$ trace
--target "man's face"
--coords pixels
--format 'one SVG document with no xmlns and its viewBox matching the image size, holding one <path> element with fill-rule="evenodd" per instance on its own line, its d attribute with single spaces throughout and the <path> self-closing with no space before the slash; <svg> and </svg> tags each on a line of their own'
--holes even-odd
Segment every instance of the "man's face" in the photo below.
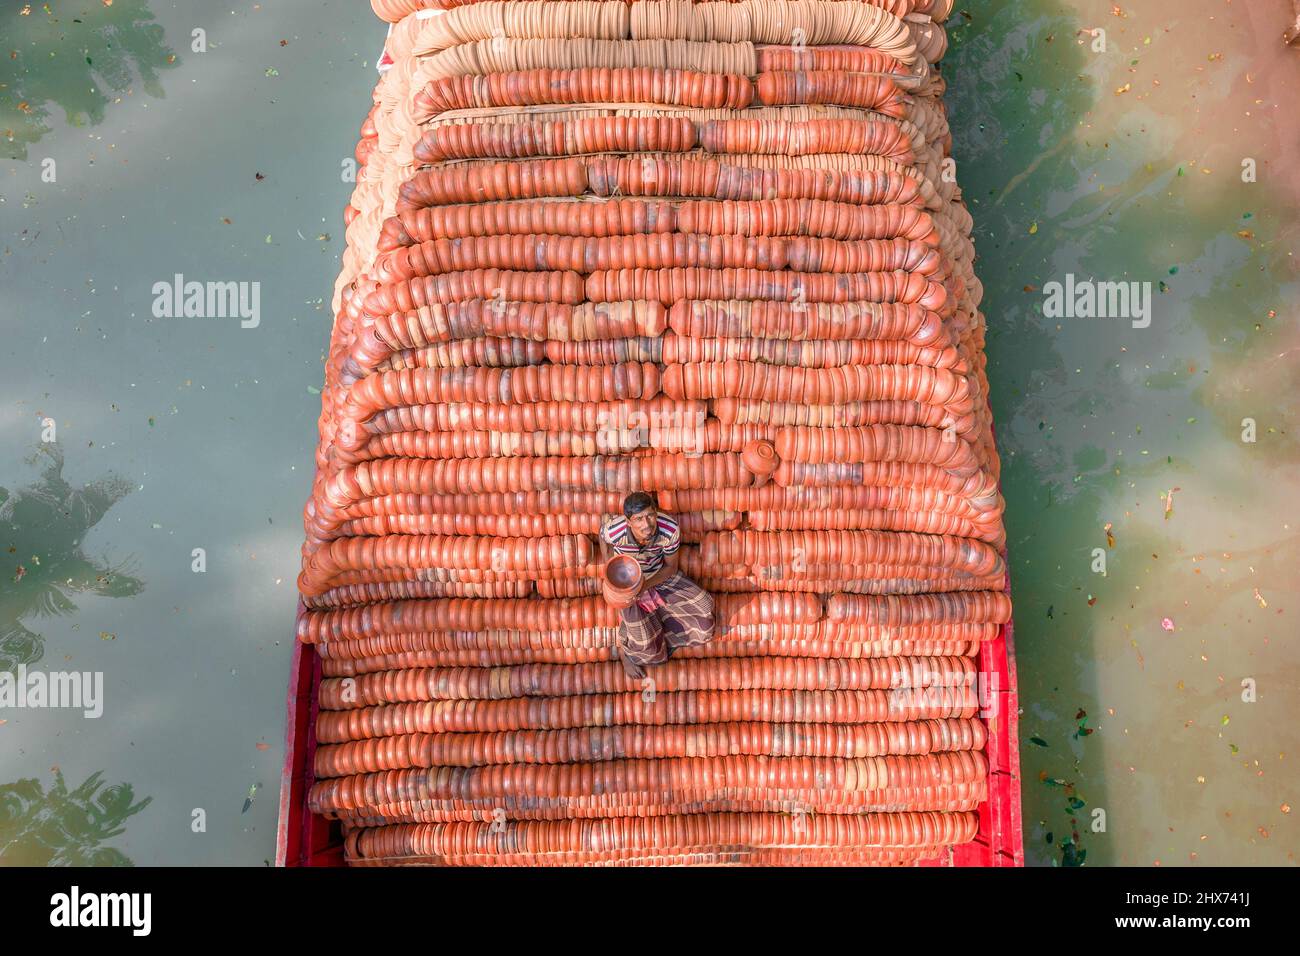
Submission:
<svg viewBox="0 0 1300 956">
<path fill-rule="evenodd" d="M 657 527 L 657 511 L 653 506 L 628 517 L 629 526 L 635 538 L 640 542 L 645 543 L 651 540 Z"/>
</svg>

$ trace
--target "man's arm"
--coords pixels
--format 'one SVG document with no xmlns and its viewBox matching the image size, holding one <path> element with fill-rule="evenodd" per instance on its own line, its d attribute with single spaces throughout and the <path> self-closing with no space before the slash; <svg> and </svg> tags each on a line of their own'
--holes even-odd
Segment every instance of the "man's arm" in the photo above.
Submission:
<svg viewBox="0 0 1300 956">
<path fill-rule="evenodd" d="M 663 582 L 677 572 L 679 561 L 679 554 L 675 552 L 666 556 L 663 566 L 652 575 L 644 579 L 639 594 Z"/>
<path fill-rule="evenodd" d="M 612 548 L 606 539 L 604 531 L 607 518 L 602 517 L 600 530 L 597 535 L 597 539 L 601 549 L 602 560 L 606 563 L 613 557 L 614 553 Z"/>
</svg>

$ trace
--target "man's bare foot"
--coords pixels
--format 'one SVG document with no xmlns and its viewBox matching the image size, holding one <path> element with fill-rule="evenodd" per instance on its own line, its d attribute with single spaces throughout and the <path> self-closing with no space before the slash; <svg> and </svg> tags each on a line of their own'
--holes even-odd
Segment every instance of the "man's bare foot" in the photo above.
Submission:
<svg viewBox="0 0 1300 956">
<path fill-rule="evenodd" d="M 630 679 L 639 680 L 645 678 L 646 674 L 645 668 L 641 665 L 634 662 L 627 658 L 620 655 L 620 659 L 622 663 L 625 673 Z"/>
</svg>

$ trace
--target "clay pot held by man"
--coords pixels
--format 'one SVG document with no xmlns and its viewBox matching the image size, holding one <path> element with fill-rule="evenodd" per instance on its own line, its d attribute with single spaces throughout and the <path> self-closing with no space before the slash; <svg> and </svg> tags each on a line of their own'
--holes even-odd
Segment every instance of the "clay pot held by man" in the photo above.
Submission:
<svg viewBox="0 0 1300 956">
<path fill-rule="evenodd" d="M 602 573 L 602 593 L 607 603 L 616 608 L 622 608 L 630 606 L 636 598 L 642 583 L 642 570 L 639 564 L 634 558 L 624 555 L 617 555 L 607 562 Z"/>
</svg>

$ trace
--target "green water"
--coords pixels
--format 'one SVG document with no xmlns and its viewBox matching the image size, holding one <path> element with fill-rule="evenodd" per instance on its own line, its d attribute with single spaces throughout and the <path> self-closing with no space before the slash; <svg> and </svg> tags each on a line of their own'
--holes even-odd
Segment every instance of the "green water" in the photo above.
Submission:
<svg viewBox="0 0 1300 956">
<path fill-rule="evenodd" d="M 0 713 L 0 862 L 260 864 L 272 857 L 301 510 L 310 482 L 330 295 L 342 244 L 343 169 L 367 107 L 384 30 L 363 3 L 207 3 L 80 0 L 0 11 L 0 318 L 4 323 L 0 448 L 0 665 L 104 672 L 104 717 L 54 710 Z M 1027 858 L 1031 864 L 1273 863 L 1292 861 L 1296 731 L 1286 707 L 1298 684 L 1293 616 L 1297 587 L 1296 323 L 1294 121 L 1283 118 L 1297 60 L 1275 48 L 1285 3 L 1258 2 L 1251 16 L 1277 22 L 1258 38 L 1242 6 L 1214 1 L 1124 3 L 1125 18 L 1090 0 L 971 0 L 951 23 L 953 48 L 946 62 L 957 171 L 976 222 L 1016 606 Z M 1146 330 L 1115 320 L 1044 318 L 1042 287 L 1069 274 L 1165 284 Z M 260 321 L 153 317 L 153 283 L 187 280 L 260 282 Z M 1107 53 L 1076 43 L 1079 29 L 1106 27 Z M 1257 159 L 1258 182 L 1240 181 L 1245 156 Z M 1256 419 L 1256 442 L 1241 442 L 1242 418 Z M 1095 547 L 1105 551 L 1107 575 L 1091 572 Z M 45 418 L 55 420 L 57 442 L 42 442 Z M 1255 681 L 1256 702 L 1241 700 L 1245 678 Z M 206 52 L 193 50 L 195 28 L 206 30 Z M 194 572 L 194 548 L 203 548 L 207 571 Z"/>
<path fill-rule="evenodd" d="M 342 246 L 341 212 L 353 185 L 342 178 L 369 101 L 384 31 L 365 3 L 214 3 L 80 0 L 23 15 L 7 1 L 0 12 L 0 135 L 6 160 L 0 160 L 0 321 L 3 325 L 0 488 L 0 654 L 5 664 L 36 660 L 40 669 L 104 672 L 104 716 L 95 720 L 67 710 L 0 710 L 0 862 L 77 861 L 111 849 L 136 863 L 260 864 L 273 857 L 287 678 L 304 503 L 311 480 L 331 291 Z M 242 329 L 240 319 L 154 318 L 153 283 L 186 280 L 260 282 L 260 324 Z M 57 444 L 42 444 L 42 419 L 55 420 Z M 45 158 L 55 160 L 55 183 L 41 180 Z M 192 571 L 196 547 L 205 551 L 206 572 Z M 205 30 L 206 52 L 194 51 L 194 29 Z"/>
<path fill-rule="evenodd" d="M 1279 52 L 1285 4 L 1253 3 L 1255 18 L 1278 26 L 1260 43 L 1240 3 L 1125 3 L 1118 18 L 1108 2 L 972 2 L 945 63 L 959 177 L 976 223 L 977 273 L 986 287 L 989 369 L 1006 496 L 1020 693 L 1026 860 L 1038 864 L 1279 864 L 1293 861 L 1298 829 L 1284 806 L 1295 801 L 1300 738 L 1292 718 L 1298 677 L 1295 613 L 1300 567 L 1296 414 L 1297 357 L 1294 178 L 1296 129 L 1282 81 L 1294 92 L 1300 56 Z M 1115 319 L 1047 319 L 1042 289 L 1067 275 L 1153 283 L 1151 326 Z M 1079 30 L 1106 29 L 1104 54 Z M 1256 159 L 1257 182 L 1242 182 L 1246 157 Z M 1256 420 L 1256 442 L 1241 441 L 1246 418 Z M 1104 553 L 1106 575 L 1092 571 L 1097 547 Z M 1254 680 L 1255 702 L 1242 700 L 1245 679 Z"/>
</svg>

